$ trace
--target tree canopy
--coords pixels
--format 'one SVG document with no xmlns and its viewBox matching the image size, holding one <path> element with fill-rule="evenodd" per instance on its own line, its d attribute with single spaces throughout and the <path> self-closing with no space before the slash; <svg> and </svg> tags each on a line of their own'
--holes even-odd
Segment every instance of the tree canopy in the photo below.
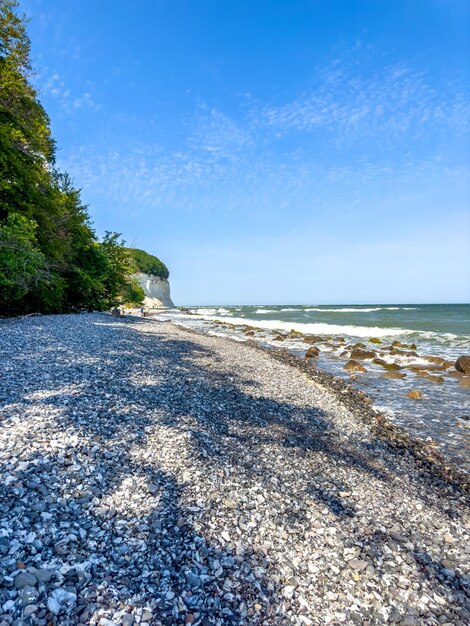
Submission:
<svg viewBox="0 0 470 626">
<path fill-rule="evenodd" d="M 139 272 L 156 276 L 165 279 L 169 278 L 169 273 L 168 269 L 162 261 L 156 257 L 142 250 L 134 248 L 126 248 L 131 257 L 133 266 L 136 272 Z"/>
</svg>

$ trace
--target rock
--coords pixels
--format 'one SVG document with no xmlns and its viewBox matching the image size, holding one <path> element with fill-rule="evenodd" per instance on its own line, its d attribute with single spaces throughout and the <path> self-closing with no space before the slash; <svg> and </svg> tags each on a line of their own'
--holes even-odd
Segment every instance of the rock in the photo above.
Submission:
<svg viewBox="0 0 470 626">
<path fill-rule="evenodd" d="M 245 336 L 254 336 L 255 334 L 255 332 L 253 330 L 249 330 L 244 332 Z"/>
<path fill-rule="evenodd" d="M 411 390 L 406 394 L 408 398 L 417 400 L 422 398 L 422 392 L 418 390 Z"/>
<path fill-rule="evenodd" d="M 444 383 L 444 378 L 441 376 L 434 376 L 425 371 L 417 371 L 415 372 L 416 376 L 424 378 L 432 382 L 439 383 Z"/>
<path fill-rule="evenodd" d="M 444 358 L 435 356 L 424 356 L 423 358 L 429 362 L 434 364 L 442 366 L 443 365 L 447 362 L 446 361 Z"/>
<path fill-rule="evenodd" d="M 320 336 L 308 336 L 304 337 L 304 342 L 311 344 L 320 342 L 324 341 L 324 338 Z"/>
<path fill-rule="evenodd" d="M 466 355 L 464 355 L 459 357 L 455 363 L 455 366 L 456 370 L 462 372 L 467 375 L 470 375 L 470 356 Z"/>
<path fill-rule="evenodd" d="M 28 617 L 35 613 L 37 613 L 38 609 L 38 605 L 32 604 L 28 604 L 23 610 L 23 617 Z"/>
<path fill-rule="evenodd" d="M 459 381 L 459 385 L 466 387 L 469 387 L 470 385 L 470 376 L 463 376 Z"/>
<path fill-rule="evenodd" d="M 398 371 L 389 371 L 382 374 L 381 375 L 382 378 L 393 379 L 403 379 L 408 375 L 404 372 Z"/>
<path fill-rule="evenodd" d="M 403 369 L 403 367 L 395 363 L 386 363 L 380 365 L 385 369 L 389 371 L 397 371 Z"/>
<path fill-rule="evenodd" d="M 280 334 L 273 337 L 273 341 L 285 341 L 286 337 L 287 336 L 281 335 Z"/>
<path fill-rule="evenodd" d="M 121 618 L 121 626 L 133 626 L 135 620 L 133 615 L 129 613 L 125 613 Z"/>
<path fill-rule="evenodd" d="M 401 356 L 417 358 L 419 357 L 418 353 L 414 351 L 408 351 L 395 348 L 391 348 L 389 352 L 391 356 Z"/>
<path fill-rule="evenodd" d="M 344 366 L 343 370 L 344 369 L 348 371 L 357 372 L 366 372 L 367 370 L 363 365 L 354 360 L 349 360 Z"/>
<path fill-rule="evenodd" d="M 368 562 L 363 560 L 357 559 L 350 559 L 347 564 L 350 568 L 356 571 L 362 571 L 366 569 L 368 565 Z"/>
<path fill-rule="evenodd" d="M 417 348 L 416 344 L 414 343 L 410 344 L 406 344 L 399 341 L 395 341 L 392 343 L 392 347 L 395 348 L 403 348 L 411 350 L 416 350 Z"/>
<path fill-rule="evenodd" d="M 35 575 L 39 582 L 43 582 L 46 583 L 50 582 L 50 581 L 55 574 L 55 571 L 51 569 L 43 568 L 41 569 L 31 568 L 31 572 Z"/>
<path fill-rule="evenodd" d="M 355 360 L 359 360 L 372 359 L 377 356 L 376 353 L 377 352 L 365 350 L 359 347 L 355 347 L 351 352 L 350 357 L 350 359 Z"/>
<path fill-rule="evenodd" d="M 53 614 L 58 615 L 60 612 L 69 610 L 75 605 L 77 598 L 76 593 L 67 590 L 62 588 L 56 588 L 52 593 L 47 600 L 47 605 L 49 609 Z"/>
<path fill-rule="evenodd" d="M 307 350 L 305 354 L 305 358 L 315 358 L 319 356 L 320 352 L 320 351 L 316 346 L 312 346 Z"/>
<path fill-rule="evenodd" d="M 187 583 L 191 588 L 195 589 L 201 586 L 202 582 L 201 578 L 195 574 L 191 571 L 189 571 L 185 573 L 185 579 Z"/>
<path fill-rule="evenodd" d="M 376 337 L 373 337 L 368 340 L 371 343 L 377 344 L 381 344 L 383 343 L 382 340 Z"/>
<path fill-rule="evenodd" d="M 18 589 L 22 589 L 26 587 L 34 587 L 38 582 L 36 577 L 32 574 L 26 571 L 21 571 L 15 578 L 15 587 Z"/>
</svg>

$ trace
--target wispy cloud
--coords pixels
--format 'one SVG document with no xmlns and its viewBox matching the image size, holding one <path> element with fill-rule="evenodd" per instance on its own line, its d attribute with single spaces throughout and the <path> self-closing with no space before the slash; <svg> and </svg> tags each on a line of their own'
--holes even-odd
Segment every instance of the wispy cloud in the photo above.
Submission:
<svg viewBox="0 0 470 626">
<path fill-rule="evenodd" d="M 36 86 L 40 98 L 50 97 L 56 100 L 61 110 L 70 113 L 75 110 L 85 107 L 98 111 L 101 107 L 93 98 L 89 91 L 77 92 L 73 90 L 67 85 L 65 80 L 56 72 L 45 69 L 36 77 Z"/>
<path fill-rule="evenodd" d="M 321 131 L 340 133 L 346 137 L 372 135 L 382 139 L 386 134 L 392 139 L 408 133 L 419 135 L 427 130 L 445 127 L 466 130 L 470 129 L 470 99 L 462 90 L 454 91 L 452 96 L 444 96 L 431 86 L 422 72 L 414 71 L 402 64 L 384 67 L 372 74 L 365 75 L 351 63 L 336 59 L 332 64 L 318 71 L 319 80 L 315 88 L 286 103 L 276 105 L 259 103 L 252 113 L 252 122 L 257 127 L 270 127 L 275 131 L 284 134 L 294 131 L 310 132 Z M 453 90 L 445 89 L 446 94 Z"/>
</svg>

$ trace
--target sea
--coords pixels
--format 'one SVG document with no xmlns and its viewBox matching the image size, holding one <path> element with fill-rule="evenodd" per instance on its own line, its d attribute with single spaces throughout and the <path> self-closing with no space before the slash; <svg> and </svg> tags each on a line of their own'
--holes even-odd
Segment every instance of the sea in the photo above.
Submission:
<svg viewBox="0 0 470 626">
<path fill-rule="evenodd" d="M 309 346 L 300 335 L 292 334 L 291 331 L 330 338 L 323 343 L 314 344 L 321 350 L 315 364 L 320 369 L 349 380 L 353 386 L 367 393 L 372 399 L 376 410 L 407 430 L 415 437 L 433 442 L 462 469 L 470 472 L 470 391 L 469 380 L 456 377 L 454 368 L 442 371 L 429 371 L 431 375 L 441 377 L 441 382 L 421 377 L 410 366 L 430 366 L 425 356 L 436 356 L 454 361 L 461 355 L 470 353 L 470 304 L 381 304 L 359 305 L 306 305 L 204 306 L 169 311 L 164 315 L 178 324 L 212 335 L 229 337 L 238 341 L 254 340 L 265 346 L 285 348 L 302 357 Z M 367 350 L 376 350 L 384 361 L 400 365 L 406 377 L 402 379 L 384 378 L 385 369 L 369 360 L 361 361 L 368 372 L 351 374 L 343 369 L 347 359 L 341 337 L 347 344 L 364 343 Z M 388 355 L 384 350 L 396 341 L 409 345 L 415 344 L 417 356 Z M 410 399 L 407 394 L 412 390 L 421 392 L 421 399 Z M 256 329 L 254 335 L 247 338 L 245 324 Z M 280 333 L 286 337 L 281 343 L 273 338 Z M 371 337 L 383 343 L 370 343 Z"/>
</svg>

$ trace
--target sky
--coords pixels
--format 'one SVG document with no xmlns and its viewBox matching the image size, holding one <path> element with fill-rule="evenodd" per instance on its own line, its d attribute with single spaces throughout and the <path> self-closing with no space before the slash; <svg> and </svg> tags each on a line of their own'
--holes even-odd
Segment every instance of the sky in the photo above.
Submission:
<svg viewBox="0 0 470 626">
<path fill-rule="evenodd" d="M 108 230 L 120 232 L 129 244 L 157 255 L 169 266 L 172 295 L 176 304 L 301 304 L 470 302 L 470 3 L 466 0 L 97 0 L 21 0 L 21 8 L 28 14 L 36 88 L 49 115 L 57 145 L 57 165 L 71 174 L 89 209 L 98 236 Z"/>
</svg>

